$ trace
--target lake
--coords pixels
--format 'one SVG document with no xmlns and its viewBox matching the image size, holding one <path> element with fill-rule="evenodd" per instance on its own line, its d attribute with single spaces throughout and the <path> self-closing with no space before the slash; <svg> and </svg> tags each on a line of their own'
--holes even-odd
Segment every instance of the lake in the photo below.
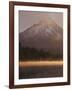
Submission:
<svg viewBox="0 0 72 90">
<path fill-rule="evenodd" d="M 27 79 L 32 78 L 44 78 L 48 77 L 46 78 L 50 77 L 48 78 L 53 77 L 63 77 L 63 61 L 54 61 L 53 62 L 51 61 L 52 62 L 48 61 L 44 62 L 46 61 L 40 62 L 42 61 L 34 62 L 36 61 L 32 62 L 34 61 L 30 62 L 20 62 L 19 69 L 19 79 L 25 79 L 29 78 Z M 44 63 L 44 64 L 43 65 L 43 63 Z"/>
</svg>

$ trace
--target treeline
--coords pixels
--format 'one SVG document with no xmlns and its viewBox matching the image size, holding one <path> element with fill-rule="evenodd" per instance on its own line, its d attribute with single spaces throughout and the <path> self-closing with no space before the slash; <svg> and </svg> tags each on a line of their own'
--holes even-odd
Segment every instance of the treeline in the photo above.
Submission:
<svg viewBox="0 0 72 90">
<path fill-rule="evenodd" d="M 51 59 L 62 59 L 63 54 L 62 56 L 62 54 L 58 54 L 57 52 L 57 54 L 52 52 L 46 52 L 42 50 L 38 50 L 34 48 L 24 47 L 23 48 L 19 42 L 19 59 L 22 60 L 30 60 L 28 59 L 33 60 L 42 60 L 46 59 L 44 60 Z"/>
</svg>

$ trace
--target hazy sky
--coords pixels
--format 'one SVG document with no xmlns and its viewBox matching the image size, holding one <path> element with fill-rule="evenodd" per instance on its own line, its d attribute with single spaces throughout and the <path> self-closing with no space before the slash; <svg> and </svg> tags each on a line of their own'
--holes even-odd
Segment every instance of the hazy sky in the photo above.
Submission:
<svg viewBox="0 0 72 90">
<path fill-rule="evenodd" d="M 25 30 L 29 27 L 36 23 L 37 23 L 41 20 L 46 19 L 46 21 L 49 16 L 56 24 L 57 24 L 61 27 L 63 27 L 63 13 L 53 12 L 39 12 L 35 11 L 37 12 L 33 11 L 26 11 L 22 10 L 24 11 L 20 10 L 19 13 L 19 32 L 23 32 Z"/>
</svg>

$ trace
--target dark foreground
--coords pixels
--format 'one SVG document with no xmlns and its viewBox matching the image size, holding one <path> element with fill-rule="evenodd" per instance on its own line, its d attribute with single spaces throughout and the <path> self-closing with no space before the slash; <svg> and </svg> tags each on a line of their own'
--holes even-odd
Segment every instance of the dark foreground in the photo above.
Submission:
<svg viewBox="0 0 72 90">
<path fill-rule="evenodd" d="M 19 67 L 19 79 L 23 79 L 32 78 L 45 78 L 48 77 L 46 78 L 50 77 L 48 78 L 53 77 L 62 77 L 63 75 L 63 66 L 62 65 L 60 66 L 43 66 L 29 67 Z"/>
</svg>

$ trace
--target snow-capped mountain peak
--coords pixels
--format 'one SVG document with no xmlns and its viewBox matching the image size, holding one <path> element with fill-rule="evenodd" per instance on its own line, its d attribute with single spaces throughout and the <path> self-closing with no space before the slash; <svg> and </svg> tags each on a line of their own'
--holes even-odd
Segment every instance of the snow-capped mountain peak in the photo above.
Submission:
<svg viewBox="0 0 72 90">
<path fill-rule="evenodd" d="M 45 20 L 47 19 L 43 20 L 45 19 L 39 21 L 38 23 L 34 24 L 23 32 L 19 34 L 19 40 L 22 46 L 25 47 L 32 47 L 37 49 L 52 50 L 52 49 L 56 51 L 58 47 L 60 51 L 62 51 L 63 43 L 63 33 L 62 28 L 59 27 L 54 21 L 49 18 L 50 19 Z"/>
</svg>

